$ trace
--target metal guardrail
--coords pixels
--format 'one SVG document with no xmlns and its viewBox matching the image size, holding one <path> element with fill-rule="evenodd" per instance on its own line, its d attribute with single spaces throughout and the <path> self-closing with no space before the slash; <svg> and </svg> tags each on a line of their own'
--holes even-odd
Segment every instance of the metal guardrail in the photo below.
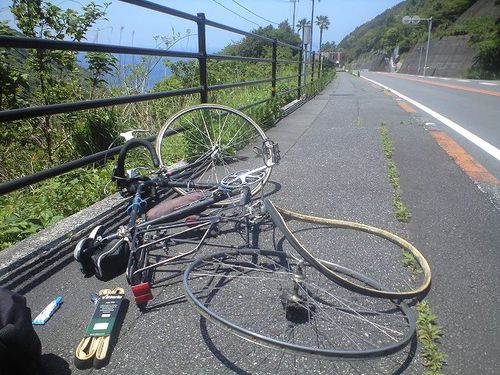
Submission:
<svg viewBox="0 0 500 375">
<path fill-rule="evenodd" d="M 271 83 L 271 97 L 253 102 L 240 108 L 245 109 L 268 102 L 277 96 L 284 95 L 296 90 L 297 98 L 301 98 L 304 77 L 302 65 L 304 52 L 303 47 L 293 45 L 274 39 L 241 30 L 206 19 L 204 13 L 199 13 L 195 16 L 178 10 L 145 0 L 120 0 L 120 1 L 158 12 L 196 22 L 198 31 L 198 53 L 104 44 L 6 36 L 0 36 L 0 48 L 44 49 L 53 50 L 62 50 L 86 52 L 99 52 L 197 59 L 199 67 L 199 86 L 174 90 L 73 102 L 46 105 L 0 111 L 0 121 L 12 121 L 42 116 L 52 115 L 130 103 L 153 100 L 162 98 L 194 94 L 199 94 L 201 103 L 208 103 L 208 92 L 230 88 Z M 212 27 L 263 41 L 272 45 L 272 58 L 257 58 L 241 56 L 231 56 L 212 54 L 207 54 L 206 43 L 206 26 Z M 222 60 L 271 63 L 271 78 L 258 80 L 211 85 L 208 84 L 207 60 Z M 121 145 L 112 149 L 104 151 L 75 160 L 14 180 L 0 184 L 0 195 L 28 186 L 35 183 L 105 159 L 105 158 L 120 153 Z M 298 64 L 298 75 L 277 77 L 277 64 Z M 289 48 L 299 52 L 299 58 L 295 60 L 277 59 L 277 46 Z M 294 79 L 298 79 L 296 88 L 277 93 L 275 84 L 279 81 Z M 314 78 L 314 54 L 311 62 L 304 62 L 312 65 L 311 74 L 311 83 Z M 320 73 L 318 69 L 318 78 Z"/>
</svg>

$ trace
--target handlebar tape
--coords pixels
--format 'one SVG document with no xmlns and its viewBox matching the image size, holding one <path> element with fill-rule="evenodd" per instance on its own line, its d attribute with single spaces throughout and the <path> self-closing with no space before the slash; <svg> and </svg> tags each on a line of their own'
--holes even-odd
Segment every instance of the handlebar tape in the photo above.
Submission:
<svg viewBox="0 0 500 375">
<path fill-rule="evenodd" d="M 141 146 L 147 148 L 151 155 L 152 162 L 155 167 L 158 167 L 160 163 L 157 155 L 155 150 L 153 146 L 149 141 L 142 139 L 131 139 L 123 145 L 118 157 L 117 164 L 114 174 L 114 176 L 119 177 L 125 178 L 125 167 L 124 169 L 126 155 L 129 150 Z"/>
</svg>

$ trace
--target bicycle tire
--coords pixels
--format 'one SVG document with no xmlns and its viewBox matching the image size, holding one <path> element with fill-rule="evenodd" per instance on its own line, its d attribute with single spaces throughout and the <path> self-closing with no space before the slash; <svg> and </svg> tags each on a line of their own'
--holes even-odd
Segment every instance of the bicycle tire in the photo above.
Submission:
<svg viewBox="0 0 500 375">
<path fill-rule="evenodd" d="M 430 289 L 431 281 L 431 269 L 426 259 L 415 246 L 402 238 L 388 231 L 375 227 L 355 222 L 312 216 L 282 208 L 274 205 L 271 201 L 266 199 L 265 204 L 266 210 L 274 223 L 281 231 L 284 235 L 286 239 L 297 252 L 312 265 L 322 272 L 330 279 L 340 284 L 345 287 L 362 294 L 375 297 L 406 299 L 414 298 L 422 295 Z M 289 228 L 284 217 L 308 223 L 319 224 L 327 226 L 331 228 L 339 228 L 363 232 L 380 237 L 391 242 L 402 249 L 411 253 L 418 263 L 423 274 L 422 280 L 418 286 L 409 290 L 391 290 L 378 288 L 374 288 L 368 285 L 358 284 L 348 278 L 344 277 L 335 270 L 327 267 L 310 252 L 299 240 Z"/>
<path fill-rule="evenodd" d="M 247 115 L 235 109 L 217 104 L 201 104 L 189 107 L 174 114 L 162 127 L 156 139 L 156 151 L 159 158 L 161 169 L 174 171 L 196 161 L 200 160 L 213 150 L 215 150 L 206 161 L 192 171 L 191 180 L 196 183 L 216 182 L 220 183 L 223 177 L 242 170 L 252 170 L 261 166 L 265 168 L 259 181 L 250 187 L 252 196 L 258 193 L 269 178 L 272 168 L 271 155 L 256 155 L 254 149 L 262 150 L 263 145 L 268 139 L 263 130 Z M 239 196 L 222 200 L 214 205 L 222 206 L 238 201 Z M 174 186 L 174 190 L 183 195 L 187 194 L 190 190 Z"/>
<path fill-rule="evenodd" d="M 299 259 L 281 251 L 247 250 L 233 250 L 204 257 L 194 261 L 185 271 L 183 281 L 186 298 L 204 318 L 231 333 L 262 346 L 291 354 L 318 359 L 362 359 L 382 357 L 397 352 L 406 346 L 414 336 L 416 327 L 415 316 L 406 303 L 366 296 L 353 292 L 334 283 L 314 267 Z M 323 263 L 375 287 L 384 287 L 359 273 L 324 261 Z M 297 289 L 303 300 L 299 303 L 286 293 L 294 288 L 299 278 L 301 283 Z M 297 273 L 299 266 L 301 270 L 302 280 Z"/>
</svg>

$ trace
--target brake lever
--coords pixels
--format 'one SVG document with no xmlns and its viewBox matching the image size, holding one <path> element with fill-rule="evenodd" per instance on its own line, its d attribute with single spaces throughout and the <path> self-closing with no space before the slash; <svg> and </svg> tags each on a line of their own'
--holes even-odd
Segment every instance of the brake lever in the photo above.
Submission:
<svg viewBox="0 0 500 375">
<path fill-rule="evenodd" d="M 149 170 L 149 168 L 140 166 L 140 167 L 131 168 L 126 170 L 127 177 L 132 179 L 138 177 L 139 174 L 136 172 L 139 170 Z"/>
<path fill-rule="evenodd" d="M 120 132 L 120 136 L 124 138 L 125 142 L 135 138 L 134 133 L 145 133 L 149 131 L 142 129 L 134 129 L 129 131 L 121 133 Z"/>
</svg>

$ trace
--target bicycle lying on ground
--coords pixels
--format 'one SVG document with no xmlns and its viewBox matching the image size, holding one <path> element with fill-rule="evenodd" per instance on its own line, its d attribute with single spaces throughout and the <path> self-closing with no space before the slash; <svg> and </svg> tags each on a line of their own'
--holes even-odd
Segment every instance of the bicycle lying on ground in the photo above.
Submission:
<svg viewBox="0 0 500 375">
<path fill-rule="evenodd" d="M 142 139 L 130 139 L 121 150 L 113 177 L 123 196 L 132 196 L 128 210 L 130 214 L 129 224 L 106 236 L 104 227 L 97 227 L 75 247 L 75 256 L 87 276 L 94 274 L 102 278 L 125 271 L 137 304 L 143 310 L 153 298 L 151 287 L 156 282 L 166 282 L 183 274 L 184 296 L 205 319 L 230 332 L 258 344 L 288 353 L 317 358 L 344 358 L 349 359 L 379 357 L 396 352 L 408 344 L 415 332 L 415 316 L 403 299 L 421 296 L 430 287 L 431 273 L 426 260 L 414 246 L 390 232 L 363 224 L 309 216 L 278 207 L 264 197 L 263 188 L 275 164 L 279 162 L 279 149 L 249 117 L 234 109 L 217 105 L 201 105 L 188 108 L 174 115 L 162 128 L 156 140 L 156 148 Z M 333 238 L 329 231 L 340 229 L 369 235 L 411 256 L 420 272 L 412 275 L 412 286 L 407 279 L 397 287 L 385 285 L 362 273 L 337 264 L 334 254 L 318 250 L 318 243 L 329 245 Z M 135 169 L 125 173 L 126 153 L 135 146 L 146 146 L 157 169 L 155 177 L 137 175 Z M 177 198 L 161 201 L 159 192 L 164 188 L 173 188 L 183 195 Z M 261 232 L 272 237 L 267 240 L 274 250 L 260 250 Z M 281 241 L 276 241 L 276 228 L 282 233 Z M 317 237 L 315 230 L 328 232 Z M 207 250 L 215 247 L 220 250 L 215 253 Z M 194 253 L 202 256 L 193 260 Z"/>
</svg>

